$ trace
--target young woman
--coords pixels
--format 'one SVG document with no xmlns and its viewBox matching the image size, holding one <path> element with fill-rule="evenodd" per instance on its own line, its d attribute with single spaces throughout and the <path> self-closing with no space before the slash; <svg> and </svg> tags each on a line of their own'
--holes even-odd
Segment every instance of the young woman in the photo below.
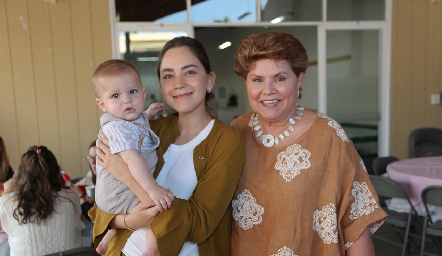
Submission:
<svg viewBox="0 0 442 256">
<path fill-rule="evenodd" d="M 129 215 L 108 215 L 94 207 L 90 213 L 94 222 L 95 245 L 109 226 L 120 229 L 111 241 L 108 246 L 108 252 L 119 253 L 122 247 L 125 255 L 140 255 L 143 249 L 143 232 L 137 231 L 132 234 L 126 231 L 149 226 L 156 236 L 160 255 L 230 255 L 231 224 L 232 212 L 230 203 L 242 169 L 244 158 L 244 144 L 241 136 L 236 129 L 211 117 L 206 107 L 206 96 L 214 87 L 216 76 L 211 69 L 207 53 L 200 42 L 188 37 L 178 37 L 167 42 L 160 54 L 158 69 L 158 75 L 163 96 L 167 102 L 177 113 L 151 122 L 151 129 L 161 138 L 158 153 L 159 160 L 154 175 L 159 185 L 170 189 L 175 196 L 172 207 L 154 217 L 158 212 L 155 207 L 141 204 L 133 209 Z M 133 179 L 121 158 L 111 154 L 109 148 L 102 143 L 98 143 L 97 161 L 118 179 L 125 184 L 139 197 L 146 196 L 137 182 Z"/>
</svg>

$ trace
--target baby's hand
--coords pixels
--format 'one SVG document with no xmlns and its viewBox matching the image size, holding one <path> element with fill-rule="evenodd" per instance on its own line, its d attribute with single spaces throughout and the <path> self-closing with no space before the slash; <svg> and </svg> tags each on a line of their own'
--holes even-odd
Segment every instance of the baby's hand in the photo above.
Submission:
<svg viewBox="0 0 442 256">
<path fill-rule="evenodd" d="M 148 191 L 147 191 L 150 197 L 155 203 L 159 210 L 159 211 L 163 211 L 166 210 L 171 207 L 174 197 L 170 189 L 166 189 L 158 185 L 156 187 Z"/>
<path fill-rule="evenodd" d="M 144 114 L 149 118 L 147 119 L 151 119 L 155 116 L 161 111 L 166 112 L 166 107 L 163 103 L 157 102 L 150 104 L 148 108 L 144 111 Z"/>
</svg>

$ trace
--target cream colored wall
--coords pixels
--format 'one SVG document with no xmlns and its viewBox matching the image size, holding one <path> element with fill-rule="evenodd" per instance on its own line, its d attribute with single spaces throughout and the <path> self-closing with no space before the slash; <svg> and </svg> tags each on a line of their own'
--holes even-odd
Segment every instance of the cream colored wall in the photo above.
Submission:
<svg viewBox="0 0 442 256">
<path fill-rule="evenodd" d="M 391 154 L 401 158 L 406 158 L 409 154 L 408 138 L 412 130 L 419 127 L 435 127 L 442 128 L 442 105 L 430 105 L 430 94 L 442 93 L 442 2 L 433 4 L 431 0 L 393 0 L 393 9 L 392 39 L 391 112 Z"/>
<path fill-rule="evenodd" d="M 95 138 L 98 128 L 98 119 L 101 113 L 94 103 L 95 95 L 90 78 L 96 66 L 103 61 L 112 57 L 111 35 L 108 0 L 57 0 L 55 4 L 47 3 L 42 0 L 0 0 L 0 85 L 1 89 L 0 112 L 0 135 L 5 140 L 12 167 L 17 169 L 21 155 L 32 145 L 45 145 L 54 152 L 63 170 L 74 177 L 82 176 L 89 170 L 84 156 L 87 156 L 89 143 Z"/>
</svg>

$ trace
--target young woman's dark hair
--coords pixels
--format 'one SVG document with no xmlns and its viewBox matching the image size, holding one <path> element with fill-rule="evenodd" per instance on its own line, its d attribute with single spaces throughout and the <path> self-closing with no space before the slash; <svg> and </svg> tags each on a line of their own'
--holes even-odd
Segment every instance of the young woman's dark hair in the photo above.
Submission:
<svg viewBox="0 0 442 256">
<path fill-rule="evenodd" d="M 186 47 L 193 53 L 203 66 L 208 75 L 212 70 L 211 69 L 209 58 L 206 50 L 200 41 L 197 40 L 190 37 L 180 36 L 182 37 L 177 37 L 172 39 L 166 43 L 160 53 L 159 58 L 157 69 L 157 75 L 159 80 L 160 76 L 160 69 L 164 55 L 168 50 L 179 47 Z"/>
<path fill-rule="evenodd" d="M 47 219 L 54 211 L 54 204 L 57 194 L 64 186 L 64 182 L 61 176 L 61 169 L 54 154 L 44 146 L 31 146 L 22 157 L 21 163 L 16 173 L 15 180 L 15 199 L 18 203 L 16 208 L 13 213 L 14 218 L 21 224 L 32 223 L 40 224 L 42 220 Z"/>
</svg>

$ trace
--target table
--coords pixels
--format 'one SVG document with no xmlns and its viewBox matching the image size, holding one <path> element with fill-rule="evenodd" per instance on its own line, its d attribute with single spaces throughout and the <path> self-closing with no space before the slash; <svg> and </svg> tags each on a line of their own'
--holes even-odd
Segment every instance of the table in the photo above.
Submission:
<svg viewBox="0 0 442 256">
<path fill-rule="evenodd" d="M 421 193 L 427 186 L 434 185 L 442 185 L 442 156 L 437 156 L 435 157 L 428 157 L 404 159 L 392 163 L 387 166 L 387 171 L 389 178 L 401 184 L 414 206 L 421 202 Z"/>
</svg>

